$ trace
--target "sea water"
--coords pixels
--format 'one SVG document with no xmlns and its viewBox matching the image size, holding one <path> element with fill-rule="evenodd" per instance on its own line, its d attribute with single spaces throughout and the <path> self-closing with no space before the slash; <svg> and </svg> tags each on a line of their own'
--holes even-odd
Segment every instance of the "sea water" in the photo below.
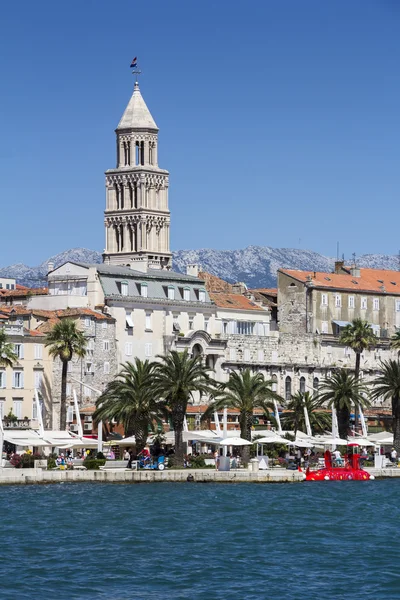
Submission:
<svg viewBox="0 0 400 600">
<path fill-rule="evenodd" d="M 0 487 L 0 598 L 10 600 L 135 600 L 187 599 L 192 600 L 250 600 L 254 599 L 301 600 L 351 599 L 356 600 L 393 600 L 400 597 L 400 480 L 368 482 L 322 482 L 295 484 L 235 484 L 165 483 L 143 484 L 70 484 Z"/>
</svg>

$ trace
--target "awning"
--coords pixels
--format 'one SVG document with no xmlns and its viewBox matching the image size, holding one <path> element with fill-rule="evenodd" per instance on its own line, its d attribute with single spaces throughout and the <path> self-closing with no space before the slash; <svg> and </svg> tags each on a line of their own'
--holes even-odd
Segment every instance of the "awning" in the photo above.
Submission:
<svg viewBox="0 0 400 600">
<path fill-rule="evenodd" d="M 342 328 L 348 326 L 346 325 L 351 325 L 351 323 L 347 321 L 332 320 L 332 323 L 336 324 L 337 326 Z"/>
</svg>

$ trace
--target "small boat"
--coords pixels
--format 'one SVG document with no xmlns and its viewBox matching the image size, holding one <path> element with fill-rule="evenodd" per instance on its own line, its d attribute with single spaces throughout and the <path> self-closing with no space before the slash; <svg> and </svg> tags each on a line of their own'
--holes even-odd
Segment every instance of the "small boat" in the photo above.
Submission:
<svg viewBox="0 0 400 600">
<path fill-rule="evenodd" d="M 326 450 L 324 454 L 325 467 L 314 471 L 307 468 L 305 480 L 308 481 L 352 481 L 350 480 L 364 481 L 376 479 L 365 470 L 361 468 L 359 463 L 360 457 L 359 453 L 350 454 L 345 456 L 343 466 L 333 466 L 332 461 L 332 456 L 330 451 Z"/>
</svg>

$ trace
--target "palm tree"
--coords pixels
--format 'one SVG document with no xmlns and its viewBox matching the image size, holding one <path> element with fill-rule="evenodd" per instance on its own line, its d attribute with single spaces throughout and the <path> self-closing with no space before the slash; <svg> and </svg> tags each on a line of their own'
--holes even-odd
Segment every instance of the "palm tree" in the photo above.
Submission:
<svg viewBox="0 0 400 600">
<path fill-rule="evenodd" d="M 306 432 L 306 427 L 304 407 L 306 407 L 308 414 L 311 428 L 314 433 L 321 433 L 327 429 L 331 429 L 331 416 L 327 413 L 321 410 L 321 401 L 308 392 L 302 393 L 298 391 L 285 406 L 286 410 L 281 419 L 286 428 L 293 428 L 295 436 L 298 430 Z"/>
<path fill-rule="evenodd" d="M 14 351 L 13 344 L 10 342 L 8 337 L 4 330 L 5 329 L 0 329 L 0 366 L 12 366 L 16 362 L 18 358 Z"/>
<path fill-rule="evenodd" d="M 162 361 L 156 365 L 153 392 L 164 401 L 166 408 L 170 411 L 175 437 L 175 452 L 174 461 L 178 466 L 183 466 L 184 452 L 182 433 L 188 403 L 194 392 L 209 394 L 213 387 L 209 374 L 210 369 L 203 364 L 201 355 L 190 357 L 186 349 L 184 352 L 171 351 L 165 356 L 158 356 Z"/>
<path fill-rule="evenodd" d="M 163 407 L 161 403 L 156 397 L 153 391 L 155 364 L 135 358 L 134 363 L 128 362 L 122 365 L 122 369 L 115 379 L 108 384 L 104 392 L 96 401 L 96 410 L 92 417 L 97 421 L 109 421 L 113 419 L 123 424 L 126 436 L 135 435 L 137 452 L 141 452 L 145 446 L 149 430 L 153 429 L 154 422 L 161 419 L 163 412 Z"/>
<path fill-rule="evenodd" d="M 361 354 L 367 349 L 369 349 L 375 345 L 377 341 L 376 335 L 374 333 L 371 326 L 368 322 L 359 318 L 353 320 L 352 323 L 344 327 L 339 339 L 339 342 L 346 345 L 354 351 L 356 355 L 355 372 L 355 378 L 358 379 L 360 371 L 360 362 Z"/>
<path fill-rule="evenodd" d="M 270 409 L 274 409 L 273 400 L 282 401 L 282 398 L 272 391 L 272 386 L 273 382 L 265 380 L 262 373 L 253 373 L 248 367 L 239 372 L 231 372 L 228 382 L 220 384 L 219 389 L 217 393 L 202 417 L 202 419 L 207 419 L 214 411 L 219 410 L 225 407 L 239 410 L 239 420 L 242 438 L 251 441 L 251 430 L 254 420 L 254 409 L 261 409 L 268 414 Z M 242 450 L 242 457 L 244 463 L 248 462 L 250 453 L 249 446 L 244 446 Z"/>
<path fill-rule="evenodd" d="M 62 363 L 61 392 L 60 411 L 60 430 L 66 430 L 66 396 L 68 364 L 72 359 L 74 355 L 83 358 L 86 354 L 87 339 L 79 328 L 76 321 L 71 319 L 63 319 L 56 323 L 48 334 L 45 341 L 45 345 L 49 347 L 49 355 L 55 358 L 59 358 Z"/>
<path fill-rule="evenodd" d="M 353 405 L 356 406 L 368 407 L 370 403 L 365 396 L 367 388 L 353 375 L 347 370 L 343 368 L 334 372 L 330 378 L 324 380 L 320 388 L 318 398 L 321 403 L 327 403 L 329 407 L 334 406 L 337 412 L 339 433 L 340 438 L 346 439 L 348 434 L 351 410 Z"/>
<path fill-rule="evenodd" d="M 396 350 L 397 350 L 398 356 L 400 355 L 400 329 L 397 329 L 393 336 L 391 337 L 390 341 L 390 345 L 391 349 Z"/>
<path fill-rule="evenodd" d="M 355 369 L 355 378 L 359 380 L 361 354 L 367 349 L 369 349 L 375 345 L 377 341 L 377 339 L 369 323 L 359 318 L 353 320 L 351 324 L 347 325 L 343 330 L 340 336 L 339 341 L 349 347 L 354 351 L 356 356 Z M 357 430 L 358 422 L 358 407 L 356 404 L 355 409 L 355 425 Z"/>
<path fill-rule="evenodd" d="M 380 397 L 391 400 L 393 425 L 394 446 L 399 454 L 400 452 L 400 365 L 398 361 L 393 360 L 381 361 L 381 373 L 378 377 L 372 384 L 374 388 L 372 395 L 372 399 L 376 399 Z"/>
</svg>

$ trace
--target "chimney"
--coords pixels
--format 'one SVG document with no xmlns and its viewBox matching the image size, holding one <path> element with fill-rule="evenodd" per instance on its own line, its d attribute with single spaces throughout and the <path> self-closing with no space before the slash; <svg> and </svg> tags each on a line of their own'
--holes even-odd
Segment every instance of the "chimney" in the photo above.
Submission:
<svg viewBox="0 0 400 600">
<path fill-rule="evenodd" d="M 240 294 L 242 295 L 246 294 L 246 293 L 248 289 L 245 283 L 241 282 L 236 282 L 236 283 L 232 285 L 232 292 L 235 294 Z"/>
<path fill-rule="evenodd" d="M 360 276 L 360 270 L 355 264 L 351 266 L 350 272 L 351 276 L 355 278 L 359 278 Z"/>
<path fill-rule="evenodd" d="M 48 274 L 52 271 L 54 270 L 54 263 L 53 261 L 49 261 L 47 267 L 47 272 Z"/>
<path fill-rule="evenodd" d="M 335 262 L 334 269 L 334 273 L 336 274 L 340 274 L 344 266 L 344 260 L 336 260 Z"/>
<path fill-rule="evenodd" d="M 197 277 L 199 276 L 200 268 L 201 267 L 197 264 L 187 264 L 186 267 L 186 274 L 190 276 Z"/>
</svg>

